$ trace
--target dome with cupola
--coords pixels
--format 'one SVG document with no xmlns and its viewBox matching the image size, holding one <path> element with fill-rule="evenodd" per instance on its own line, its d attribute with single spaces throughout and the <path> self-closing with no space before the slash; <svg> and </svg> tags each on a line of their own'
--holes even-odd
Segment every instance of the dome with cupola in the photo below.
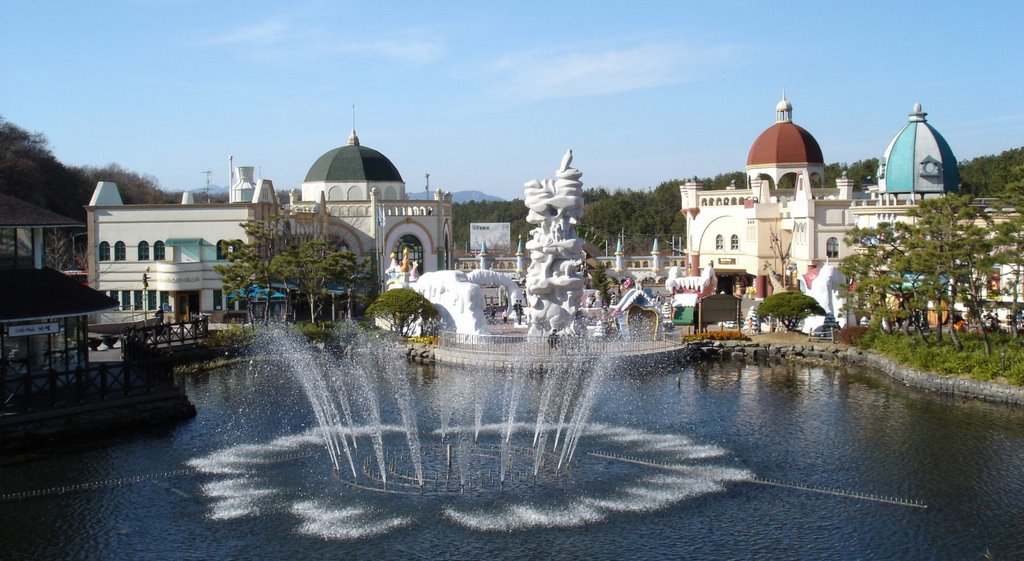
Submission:
<svg viewBox="0 0 1024 561">
<path fill-rule="evenodd" d="M 921 193 L 919 194 L 954 192 L 959 188 L 959 175 L 957 161 L 949 145 L 939 132 L 926 121 L 926 114 L 917 102 L 909 116 L 909 121 L 890 142 L 879 162 L 878 175 L 879 192 L 896 193 Z"/>
<path fill-rule="evenodd" d="M 792 122 L 792 105 L 783 94 L 783 99 L 776 105 L 776 123 L 763 132 L 754 142 L 748 152 L 747 167 L 809 164 L 824 164 L 821 148 L 817 141 L 808 131 Z"/>
<path fill-rule="evenodd" d="M 354 129 L 349 137 L 347 145 L 330 150 L 318 158 L 310 168 L 302 185 L 302 200 L 316 202 L 322 197 L 329 201 L 369 200 L 375 190 L 378 197 L 385 200 L 402 199 L 405 195 L 405 185 L 397 168 L 387 157 L 378 151 L 361 145 Z"/>
</svg>

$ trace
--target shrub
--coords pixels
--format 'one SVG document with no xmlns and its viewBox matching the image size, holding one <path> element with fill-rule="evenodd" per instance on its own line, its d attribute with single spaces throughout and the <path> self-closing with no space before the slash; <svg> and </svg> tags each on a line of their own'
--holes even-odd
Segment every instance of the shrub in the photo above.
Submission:
<svg viewBox="0 0 1024 561">
<path fill-rule="evenodd" d="M 334 327 L 333 323 L 322 323 L 298 322 L 295 327 L 304 338 L 309 341 L 319 343 L 325 343 L 331 340 L 334 335 Z"/>
<path fill-rule="evenodd" d="M 860 340 L 866 335 L 868 328 L 859 326 L 849 326 L 842 328 L 839 332 L 839 338 L 840 342 L 850 345 L 857 345 Z"/>
<path fill-rule="evenodd" d="M 437 346 L 439 342 L 439 337 L 435 336 L 418 336 L 416 337 L 411 337 L 407 338 L 407 342 L 412 343 L 420 343 L 435 346 Z"/>
<path fill-rule="evenodd" d="M 735 340 L 738 341 L 749 341 L 748 337 L 739 331 L 733 330 L 726 330 L 722 331 L 714 331 L 687 335 L 682 338 L 683 342 L 702 341 L 708 340 L 715 341 Z"/>
<path fill-rule="evenodd" d="M 210 334 L 203 346 L 214 347 L 238 348 L 247 346 L 252 343 L 254 336 L 254 330 L 249 327 L 238 325 L 233 325 L 228 328 L 223 330 L 211 330 Z"/>
<path fill-rule="evenodd" d="M 965 349 L 957 351 L 947 337 L 940 342 L 931 340 L 930 344 L 922 344 L 918 336 L 906 336 L 899 333 L 889 334 L 872 328 L 858 340 L 857 346 L 877 351 L 900 363 L 939 374 L 973 378 L 979 380 L 1001 379 L 1016 385 L 1024 385 L 1024 349 L 1009 337 L 991 336 L 993 355 L 985 356 L 980 336 L 968 333 L 960 335 Z"/>
<path fill-rule="evenodd" d="M 366 315 L 377 320 L 382 320 L 394 331 L 403 336 L 410 336 L 417 327 L 428 328 L 438 319 L 438 312 L 431 302 L 412 289 L 401 288 L 386 291 L 373 302 L 366 311 Z"/>
<path fill-rule="evenodd" d="M 758 313 L 762 317 L 769 316 L 778 320 L 790 331 L 795 331 L 802 320 L 812 315 L 825 315 L 825 311 L 815 299 L 797 291 L 786 291 L 773 294 L 765 299 L 758 309 Z"/>
</svg>

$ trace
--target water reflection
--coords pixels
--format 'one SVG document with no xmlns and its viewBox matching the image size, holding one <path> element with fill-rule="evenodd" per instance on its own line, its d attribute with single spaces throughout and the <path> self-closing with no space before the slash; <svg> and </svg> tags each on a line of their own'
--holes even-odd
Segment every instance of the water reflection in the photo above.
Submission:
<svg viewBox="0 0 1024 561">
<path fill-rule="evenodd" d="M 379 501 L 339 488 L 322 455 L 247 470 L 244 483 L 202 475 L 167 478 L 31 500 L 0 503 L 0 541 L 8 558 L 239 558 L 258 552 L 263 557 L 379 556 L 381 551 L 402 552 L 411 556 L 459 558 L 618 558 L 627 550 L 646 558 L 956 559 L 979 558 L 988 550 L 994 558 L 1024 558 L 1019 513 L 1024 500 L 1024 411 L 1018 408 L 947 398 L 911 390 L 858 370 L 723 363 L 697 369 L 646 373 L 618 372 L 606 379 L 595 402 L 591 425 L 579 444 L 592 452 L 627 433 L 655 447 L 665 436 L 683 440 L 691 453 L 718 451 L 710 465 L 801 483 L 918 499 L 930 505 L 925 511 L 733 482 L 712 493 L 639 512 L 605 511 L 600 523 L 577 525 L 551 521 L 586 519 L 585 502 L 608 498 L 621 482 L 660 476 L 650 468 L 616 463 L 594 464 L 598 478 L 584 481 L 585 498 L 571 488 L 497 507 L 493 498 L 475 504 L 415 502 L 381 509 Z M 0 467 L 0 494 L 166 471 L 240 444 L 282 446 L 317 429 L 297 386 L 273 369 L 247 364 L 183 380 L 200 411 L 196 419 L 173 428 L 143 432 Z M 493 374 L 470 370 L 458 372 L 415 366 L 408 373 L 424 426 L 439 427 L 449 398 L 465 379 Z M 239 488 L 250 492 L 259 514 L 223 518 L 231 510 L 211 508 L 211 501 L 239 497 Z M 543 379 L 526 378 L 521 395 L 525 403 L 536 403 L 543 395 Z M 506 533 L 511 511 L 535 522 Z M 347 526 L 337 521 L 360 518 L 368 524 Z M 666 479 L 660 489 L 685 489 Z M 441 437 L 424 430 L 424 444 Z"/>
</svg>

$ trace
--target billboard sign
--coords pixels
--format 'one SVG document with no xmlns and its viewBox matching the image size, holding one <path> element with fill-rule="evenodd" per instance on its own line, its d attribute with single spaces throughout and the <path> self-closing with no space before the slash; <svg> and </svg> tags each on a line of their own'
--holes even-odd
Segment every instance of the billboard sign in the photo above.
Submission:
<svg viewBox="0 0 1024 561">
<path fill-rule="evenodd" d="M 485 243 L 489 254 L 503 255 L 510 253 L 510 223 L 470 223 L 470 251 L 473 255 L 477 255 Z"/>
</svg>

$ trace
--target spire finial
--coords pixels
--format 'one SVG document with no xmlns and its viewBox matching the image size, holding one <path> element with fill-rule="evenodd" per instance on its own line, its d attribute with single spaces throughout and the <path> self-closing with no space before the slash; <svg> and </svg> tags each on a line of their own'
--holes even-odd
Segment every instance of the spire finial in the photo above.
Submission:
<svg viewBox="0 0 1024 561">
<path fill-rule="evenodd" d="M 777 122 L 788 122 L 792 120 L 792 104 L 787 99 L 785 89 L 783 88 L 782 98 L 778 103 L 776 107 L 776 114 Z"/>
<path fill-rule="evenodd" d="M 923 111 L 920 103 L 915 103 L 912 111 L 909 115 L 909 122 L 926 122 L 926 117 L 927 113 Z"/>
<path fill-rule="evenodd" d="M 355 104 L 353 101 L 352 108 L 352 130 L 348 139 L 348 145 L 353 146 L 357 146 L 360 144 L 359 139 L 356 133 L 355 120 Z"/>
</svg>

